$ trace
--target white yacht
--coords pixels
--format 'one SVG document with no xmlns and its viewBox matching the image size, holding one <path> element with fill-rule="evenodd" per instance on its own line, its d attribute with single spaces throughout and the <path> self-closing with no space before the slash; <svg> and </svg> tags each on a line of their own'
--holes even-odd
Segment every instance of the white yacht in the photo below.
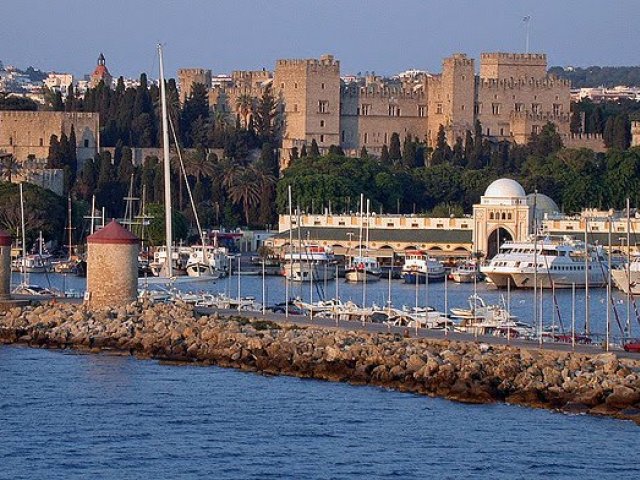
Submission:
<svg viewBox="0 0 640 480">
<path fill-rule="evenodd" d="M 174 246 L 171 250 L 171 255 L 173 271 L 172 273 L 177 276 L 186 274 L 186 268 L 191 252 L 191 248 L 186 246 Z M 148 265 L 155 276 L 160 276 L 162 273 L 162 269 L 165 267 L 167 258 L 167 250 L 166 246 L 160 246 L 155 251 L 153 261 Z"/>
<path fill-rule="evenodd" d="M 52 271 L 52 264 L 51 260 L 52 256 L 48 254 L 31 254 L 24 257 L 19 257 L 12 262 L 12 271 L 16 272 L 35 273 L 44 273 Z"/>
<path fill-rule="evenodd" d="M 413 284 L 417 283 L 421 284 L 425 284 L 428 276 L 429 282 L 443 281 L 445 277 L 445 269 L 443 263 L 434 258 L 430 257 L 424 252 L 417 250 L 406 252 L 405 261 L 402 270 L 402 277 L 405 283 Z"/>
<path fill-rule="evenodd" d="M 464 262 L 451 269 L 448 278 L 456 283 L 472 283 L 481 279 L 481 274 L 478 268 L 477 263 L 473 262 Z"/>
<path fill-rule="evenodd" d="M 611 271 L 612 279 L 616 287 L 626 294 L 630 292 L 633 295 L 640 295 L 640 254 L 631 255 L 630 261 Z"/>
<path fill-rule="evenodd" d="M 333 253 L 330 249 L 315 245 L 307 245 L 302 247 L 301 251 L 286 253 L 284 257 L 284 276 L 293 281 L 299 282 L 303 282 L 331 280 L 335 279 L 335 263 Z"/>
<path fill-rule="evenodd" d="M 531 337 L 534 332 L 531 326 L 518 320 L 516 316 L 512 315 L 504 306 L 496 304 L 492 305 L 487 305 L 483 298 L 477 295 L 473 295 L 468 298 L 469 305 L 469 309 L 459 308 L 452 308 L 451 313 L 452 317 L 460 320 L 460 323 L 455 327 L 457 331 L 474 334 L 516 337 Z"/>
<path fill-rule="evenodd" d="M 354 283 L 363 283 L 366 279 L 366 283 L 379 281 L 382 271 L 376 258 L 369 256 L 356 256 L 351 259 L 349 267 L 345 271 L 345 278 L 347 282 Z"/>
<path fill-rule="evenodd" d="M 186 269 L 187 275 L 195 277 L 206 275 L 212 276 L 217 278 L 229 275 L 229 253 L 226 248 L 209 245 L 204 246 L 200 245 L 195 245 L 190 248 L 189 257 L 186 264 Z"/>
<path fill-rule="evenodd" d="M 605 251 L 599 246 L 587 245 L 585 256 L 585 243 L 566 236 L 561 237 L 538 234 L 537 238 L 533 236 L 526 241 L 518 242 L 506 242 L 500 246 L 498 254 L 493 257 L 488 264 L 480 269 L 497 288 L 505 288 L 509 285 L 518 288 L 533 288 L 535 279 L 544 288 L 567 288 L 584 286 L 588 278 L 589 286 L 600 287 L 606 285 L 607 273 L 607 260 Z"/>
</svg>

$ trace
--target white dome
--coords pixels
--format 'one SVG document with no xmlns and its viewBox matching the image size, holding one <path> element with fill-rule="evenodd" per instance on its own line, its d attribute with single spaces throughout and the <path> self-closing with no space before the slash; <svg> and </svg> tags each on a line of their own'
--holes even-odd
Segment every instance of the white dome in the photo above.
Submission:
<svg viewBox="0 0 640 480">
<path fill-rule="evenodd" d="M 527 195 L 527 204 L 532 208 L 535 206 L 537 216 L 540 217 L 545 215 L 543 214 L 559 213 L 560 209 L 553 199 L 546 195 L 538 193 L 536 194 L 535 193 Z"/>
<path fill-rule="evenodd" d="M 485 197 L 498 198 L 521 198 L 527 196 L 522 186 L 517 181 L 507 178 L 503 178 L 494 181 L 489 185 L 484 194 Z"/>
</svg>

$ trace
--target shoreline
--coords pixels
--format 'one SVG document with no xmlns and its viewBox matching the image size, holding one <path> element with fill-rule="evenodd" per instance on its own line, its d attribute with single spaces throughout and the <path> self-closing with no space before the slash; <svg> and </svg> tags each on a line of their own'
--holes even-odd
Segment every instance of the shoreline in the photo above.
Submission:
<svg viewBox="0 0 640 480">
<path fill-rule="evenodd" d="M 618 358 L 615 353 L 588 354 L 575 352 L 540 350 L 478 342 L 418 337 L 407 338 L 397 333 L 375 333 L 324 326 L 312 326 L 237 316 L 197 315 L 193 308 L 182 305 L 134 305 L 91 312 L 81 305 L 54 304 L 10 309 L 0 314 L 0 343 L 25 345 L 36 348 L 72 349 L 85 353 L 107 353 L 168 362 L 218 366 L 271 375 L 283 375 L 380 387 L 472 404 L 502 403 L 574 413 L 582 413 L 631 420 L 640 426 L 640 359 Z"/>
</svg>

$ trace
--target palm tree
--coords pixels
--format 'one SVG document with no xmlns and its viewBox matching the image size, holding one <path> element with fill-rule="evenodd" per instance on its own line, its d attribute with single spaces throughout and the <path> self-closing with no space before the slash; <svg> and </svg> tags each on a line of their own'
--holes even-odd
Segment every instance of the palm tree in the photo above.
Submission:
<svg viewBox="0 0 640 480">
<path fill-rule="evenodd" d="M 249 114 L 253 111 L 254 105 L 254 98 L 250 95 L 245 93 L 237 97 L 236 102 L 236 107 L 243 119 L 243 125 L 245 129 L 248 127 L 248 118 Z"/>
<path fill-rule="evenodd" d="M 2 177 L 6 179 L 10 183 L 11 183 L 13 176 L 17 174 L 20 166 L 16 159 L 12 154 L 8 153 L 0 153 L 0 172 L 2 172 Z"/>
<path fill-rule="evenodd" d="M 246 224 L 249 225 L 249 219 L 250 209 L 254 207 L 259 203 L 261 186 L 256 170 L 252 167 L 239 167 L 229 179 L 229 184 L 227 184 L 227 188 L 231 201 L 237 205 L 241 203 L 244 213 Z"/>
</svg>

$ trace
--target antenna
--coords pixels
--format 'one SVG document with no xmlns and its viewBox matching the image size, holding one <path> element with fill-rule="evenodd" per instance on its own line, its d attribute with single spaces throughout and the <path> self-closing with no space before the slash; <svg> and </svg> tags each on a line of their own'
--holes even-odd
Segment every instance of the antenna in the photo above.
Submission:
<svg viewBox="0 0 640 480">
<path fill-rule="evenodd" d="M 530 27 L 531 19 L 532 19 L 531 15 L 527 15 L 523 17 L 522 21 L 525 25 L 525 53 L 529 54 L 530 38 Z"/>
</svg>

